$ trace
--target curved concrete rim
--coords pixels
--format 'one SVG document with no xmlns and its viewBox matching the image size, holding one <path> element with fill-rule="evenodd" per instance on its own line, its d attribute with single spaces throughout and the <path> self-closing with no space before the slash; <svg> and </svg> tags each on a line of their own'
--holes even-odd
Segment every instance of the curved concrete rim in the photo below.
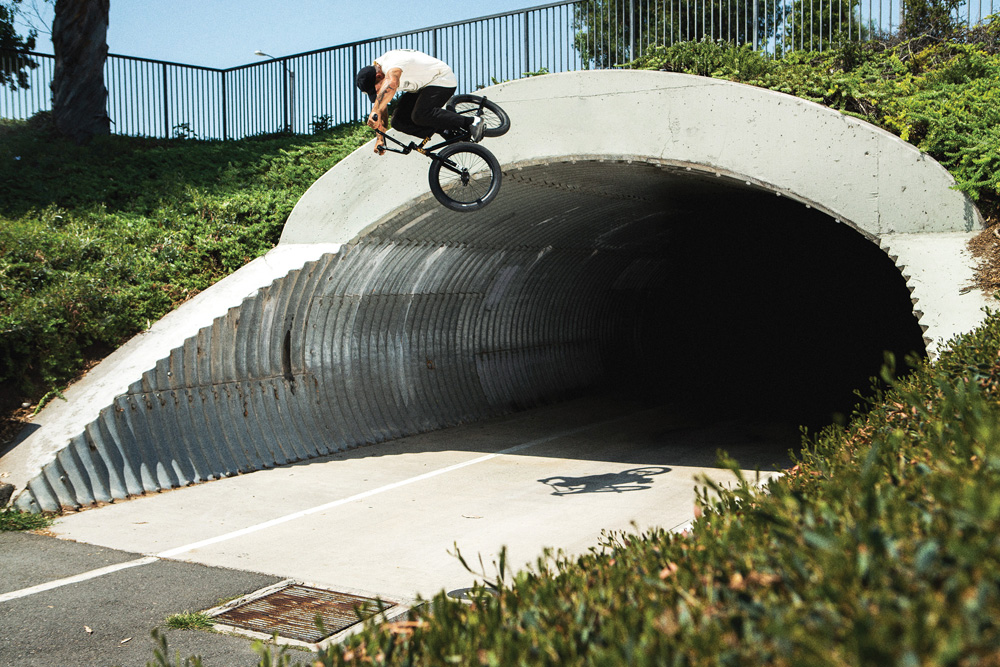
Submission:
<svg viewBox="0 0 1000 667">
<path fill-rule="evenodd" d="M 816 207 L 850 224 L 872 239 L 889 234 L 926 233 L 968 233 L 983 227 L 982 217 L 967 196 L 953 189 L 955 181 L 943 166 L 891 133 L 822 105 L 771 90 L 715 79 L 675 73 L 631 70 L 557 73 L 504 83 L 478 92 L 501 105 L 510 115 L 515 132 L 485 142 L 507 171 L 526 165 L 585 159 L 627 159 L 682 165 L 757 185 Z M 427 197 L 426 160 L 419 156 L 375 156 L 370 143 L 337 165 L 312 186 L 295 207 L 282 234 L 281 243 L 347 242 L 369 231 L 412 201 Z"/>
</svg>

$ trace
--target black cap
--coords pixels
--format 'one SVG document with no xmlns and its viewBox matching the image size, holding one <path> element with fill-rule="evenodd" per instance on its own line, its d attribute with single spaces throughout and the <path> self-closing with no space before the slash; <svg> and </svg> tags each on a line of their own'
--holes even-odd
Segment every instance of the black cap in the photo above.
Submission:
<svg viewBox="0 0 1000 667">
<path fill-rule="evenodd" d="M 376 70 L 374 66 L 367 66 L 358 71 L 356 78 L 356 85 L 358 89 L 368 94 L 371 102 L 374 103 L 376 98 L 376 90 L 375 86 L 376 78 Z"/>
</svg>

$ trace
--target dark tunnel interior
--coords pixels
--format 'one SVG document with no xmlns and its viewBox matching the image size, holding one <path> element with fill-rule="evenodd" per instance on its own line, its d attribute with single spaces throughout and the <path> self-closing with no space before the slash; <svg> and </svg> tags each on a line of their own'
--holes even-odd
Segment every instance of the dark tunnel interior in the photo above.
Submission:
<svg viewBox="0 0 1000 667">
<path fill-rule="evenodd" d="M 927 354 L 903 276 L 887 254 L 855 229 L 801 203 L 758 190 L 742 189 L 739 196 L 708 200 L 703 224 L 672 225 L 671 243 L 663 245 L 671 266 L 658 297 L 649 299 L 641 327 L 643 353 L 620 379 L 623 385 L 710 411 L 722 408 L 729 414 L 787 420 L 816 429 L 849 414 L 859 401 L 856 391 L 867 396 L 886 359 L 886 351 L 894 356 L 898 373 L 906 371 L 905 358 Z"/>
<path fill-rule="evenodd" d="M 518 410 L 585 391 L 613 391 L 715 412 L 723 406 L 728 415 L 786 420 L 811 427 L 823 427 L 838 415 L 849 415 L 858 400 L 857 391 L 868 394 L 890 351 L 902 371 L 910 354 L 925 355 L 924 342 L 904 278 L 889 256 L 860 231 L 813 207 L 748 182 L 696 166 L 689 167 L 622 159 L 548 162 L 505 171 L 503 192 L 481 215 L 447 213 L 430 201 L 406 208 L 367 235 L 363 242 L 394 246 L 404 242 L 459 255 L 481 253 L 480 266 L 499 258 L 495 276 L 531 274 L 504 294 L 501 315 L 492 319 L 505 342 L 498 353 L 490 345 L 496 334 L 477 334 L 472 338 L 477 356 L 520 350 L 513 374 L 532 375 L 530 350 L 541 341 L 553 351 L 574 343 L 576 334 L 612 319 L 614 331 L 602 339 L 599 377 L 570 391 L 545 394 L 532 379 L 524 382 L 509 407 Z M 596 315 L 566 315 L 580 303 Z M 544 363 L 555 369 L 563 362 L 557 354 Z M 580 367 L 580 354 L 567 367 Z M 478 290 L 465 280 L 462 290 Z M 643 280 L 624 279 L 642 273 Z"/>
</svg>

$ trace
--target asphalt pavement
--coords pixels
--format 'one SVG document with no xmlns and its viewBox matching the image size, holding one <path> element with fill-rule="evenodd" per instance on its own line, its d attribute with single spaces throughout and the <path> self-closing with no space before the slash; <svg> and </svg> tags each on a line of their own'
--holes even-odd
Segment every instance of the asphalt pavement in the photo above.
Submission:
<svg viewBox="0 0 1000 667">
<path fill-rule="evenodd" d="M 0 602 L 0 665 L 13 667 L 96 666 L 142 667 L 154 658 L 151 630 L 160 627 L 166 634 L 171 654 L 202 656 L 206 666 L 237 667 L 257 665 L 258 657 L 248 639 L 196 630 L 168 630 L 164 624 L 170 614 L 202 610 L 277 582 L 279 577 L 176 561 L 159 560 L 72 584 Z M 0 596 L 56 580 L 143 558 L 143 554 L 136 554 L 34 534 L 0 533 Z"/>
</svg>

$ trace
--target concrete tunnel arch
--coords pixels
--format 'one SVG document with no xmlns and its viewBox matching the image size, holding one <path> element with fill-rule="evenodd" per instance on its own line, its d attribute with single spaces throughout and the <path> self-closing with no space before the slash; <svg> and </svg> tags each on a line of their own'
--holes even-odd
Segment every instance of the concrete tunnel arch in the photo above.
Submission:
<svg viewBox="0 0 1000 667">
<path fill-rule="evenodd" d="M 901 287 L 907 313 L 931 355 L 944 340 L 977 325 L 986 298 L 967 287 L 973 272 L 964 243 L 983 226 L 978 212 L 940 165 L 890 134 L 816 104 L 774 92 L 712 79 L 657 72 L 603 71 L 561 74 L 510 82 L 484 91 L 512 116 L 512 132 L 488 144 L 504 165 L 505 181 L 498 200 L 477 214 L 458 214 L 439 207 L 427 192 L 426 162 L 418 156 L 377 158 L 368 144 L 316 181 L 293 210 L 277 248 L 193 300 L 118 351 L 39 417 L 36 429 L 0 460 L 18 489 L 17 506 L 34 511 L 91 505 L 314 457 L 351 447 L 545 403 L 640 368 L 646 356 L 665 346 L 636 322 L 669 328 L 669 312 L 649 318 L 649 303 L 677 291 L 684 251 L 671 253 L 679 234 L 697 238 L 705 211 L 741 216 L 749 208 L 790 207 L 817 224 L 840 228 L 879 252 Z"/>
</svg>

